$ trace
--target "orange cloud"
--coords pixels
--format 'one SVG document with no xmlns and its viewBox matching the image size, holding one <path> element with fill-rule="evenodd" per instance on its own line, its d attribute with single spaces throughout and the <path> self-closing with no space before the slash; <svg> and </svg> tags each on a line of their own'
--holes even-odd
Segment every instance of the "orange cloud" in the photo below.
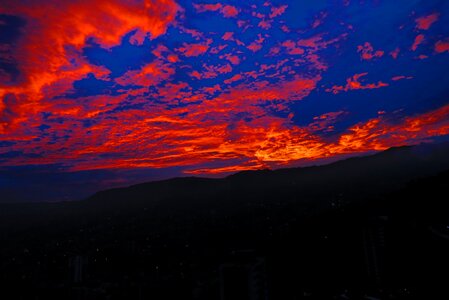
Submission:
<svg viewBox="0 0 449 300">
<path fill-rule="evenodd" d="M 151 49 L 156 59 L 137 70 L 133 69 L 112 81 L 108 69 L 90 64 L 83 56 L 81 50 L 91 38 L 104 49 L 119 44 L 125 34 L 135 31 L 130 43 L 138 44 L 161 35 L 174 20 L 179 9 L 175 2 L 167 0 L 130 1 L 104 0 L 87 2 L 80 0 L 65 3 L 31 0 L 29 7 L 18 7 L 13 1 L 8 0 L 0 12 L 23 15 L 30 21 L 13 54 L 25 79 L 13 86 L 0 82 L 1 140 L 17 143 L 0 150 L 21 152 L 25 155 L 0 162 L 1 165 L 63 164 L 70 170 L 143 167 L 160 168 L 177 166 L 188 167 L 190 174 L 212 174 L 270 167 L 277 168 L 306 160 L 311 161 L 349 153 L 361 153 L 419 141 L 431 137 L 449 133 L 449 107 L 398 120 L 394 124 L 388 121 L 386 112 L 379 113 L 377 117 L 350 127 L 343 133 L 335 133 L 334 125 L 350 112 L 330 111 L 314 117 L 310 124 L 298 127 L 293 121 L 292 103 L 303 99 L 316 89 L 327 66 L 319 51 L 344 38 L 345 34 L 327 40 L 331 33 L 324 32 L 299 40 L 295 37 L 283 42 L 269 40 L 266 45 L 274 45 L 267 55 L 271 59 L 255 63 L 254 69 L 239 66 L 242 61 L 248 62 L 246 47 L 254 52 L 260 51 L 271 34 L 259 34 L 249 46 L 236 39 L 233 32 L 216 35 L 218 44 L 204 38 L 208 33 L 176 26 L 194 42 L 185 43 L 175 50 L 159 44 Z M 96 96 L 88 96 L 72 99 L 66 95 L 73 91 L 73 82 L 84 78 L 90 73 L 97 79 L 110 81 L 118 91 Z M 266 14 L 255 13 L 256 23 L 240 20 L 235 22 L 244 30 L 262 21 L 261 27 L 276 26 L 286 32 L 291 31 L 284 23 L 272 20 L 285 12 L 287 5 L 275 8 L 266 3 Z M 368 73 L 360 73 L 349 78 L 342 84 L 325 90 L 336 94 L 345 91 L 387 87 L 388 83 L 380 81 L 368 83 L 364 80 Z M 235 17 L 240 13 L 236 8 L 218 4 L 194 4 L 197 12 L 214 11 L 228 17 Z M 381 58 L 385 53 L 367 42 L 357 48 L 363 59 Z M 199 64 L 181 64 L 185 57 L 196 57 L 206 53 L 214 58 Z M 443 40 L 435 43 L 435 53 L 449 51 L 448 42 Z M 431 27 L 432 18 L 417 22 L 420 30 Z M 192 82 L 181 76 L 171 81 L 179 71 L 188 73 Z M 412 78 L 401 75 L 392 77 L 393 82 Z M 204 86 L 197 80 L 218 78 Z M 318 31 L 320 22 L 316 18 L 311 27 Z M 390 54 L 397 59 L 399 52 L 398 48 Z M 332 139 L 324 137 L 322 133 L 333 133 Z M 39 128 L 42 124 L 49 125 L 51 129 Z M 219 167 L 204 167 L 213 164 Z"/>
<path fill-rule="evenodd" d="M 108 71 L 102 68 L 88 64 L 81 54 L 81 50 L 85 45 L 88 38 L 92 38 L 103 47 L 109 47 L 119 44 L 123 35 L 133 30 L 137 30 L 134 41 L 140 42 L 147 33 L 151 39 L 164 33 L 167 27 L 174 19 L 178 10 L 177 4 L 172 0 L 166 0 L 134 2 L 123 2 L 118 0 L 74 1 L 43 1 L 31 0 L 25 5 L 16 1 L 5 0 L 0 7 L 0 14 L 8 14 L 20 16 L 26 18 L 27 22 L 24 35 L 18 40 L 13 56 L 23 77 L 22 81 L 14 85 L 5 86 L 0 82 L 0 99 L 9 94 L 16 95 L 16 105 L 19 116 L 14 121 L 26 119 L 33 112 L 43 111 L 43 106 L 40 102 L 43 97 L 49 98 L 53 95 L 46 94 L 51 86 L 53 90 L 57 89 L 59 93 L 70 89 L 73 81 L 84 78 L 87 74 L 92 73 L 99 79 L 108 75 Z M 11 122 L 3 122 L 0 126 L 0 132 L 6 131 Z M 4 101 L 0 101 L 0 112 L 5 109 Z"/>
<path fill-rule="evenodd" d="M 349 133 L 342 135 L 339 140 L 337 150 L 343 152 L 378 150 L 384 150 L 390 147 L 418 143 L 424 139 L 431 137 L 449 134 L 449 104 L 436 110 L 412 117 L 405 118 L 404 121 L 398 124 L 390 124 L 380 118 L 376 119 L 372 119 L 364 123 L 355 126 L 349 130 Z"/>
</svg>

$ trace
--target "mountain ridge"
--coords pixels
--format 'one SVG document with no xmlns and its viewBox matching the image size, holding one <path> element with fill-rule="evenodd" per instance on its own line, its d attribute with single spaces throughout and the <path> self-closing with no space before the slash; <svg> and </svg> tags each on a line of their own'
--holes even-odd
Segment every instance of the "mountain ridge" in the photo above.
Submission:
<svg viewBox="0 0 449 300">
<path fill-rule="evenodd" d="M 208 185 L 227 189 L 239 186 L 246 190 L 252 187 L 261 189 L 278 188 L 295 185 L 305 188 L 309 185 L 316 185 L 318 180 L 326 180 L 328 184 L 339 184 L 346 185 L 348 176 L 359 182 L 368 176 L 381 177 L 390 177 L 399 178 L 402 183 L 418 177 L 427 177 L 449 168 L 449 157 L 444 153 L 449 153 L 449 143 L 440 143 L 436 144 L 423 144 L 412 146 L 393 147 L 381 152 L 366 156 L 352 157 L 324 165 L 272 170 L 267 169 L 250 171 L 242 171 L 223 178 L 212 178 L 191 176 L 174 178 L 160 181 L 154 181 L 118 188 L 100 191 L 83 201 L 96 201 L 101 198 L 107 198 L 116 193 L 133 192 L 160 192 L 169 194 L 183 192 L 175 189 L 182 188 L 184 192 Z M 378 172 L 387 172 L 381 176 Z"/>
</svg>

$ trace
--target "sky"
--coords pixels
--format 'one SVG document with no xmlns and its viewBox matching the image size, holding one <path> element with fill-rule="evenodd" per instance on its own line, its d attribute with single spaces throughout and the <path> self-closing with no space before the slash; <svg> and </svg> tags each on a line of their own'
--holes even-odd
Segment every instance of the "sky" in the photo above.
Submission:
<svg viewBox="0 0 449 300">
<path fill-rule="evenodd" d="M 272 1 L 102 0 L 3 0 L 0 4 L 0 196 L 5 201 L 59 201 L 80 199 L 102 189 L 179 176 L 223 176 L 243 170 L 272 169 L 319 164 L 347 157 L 380 151 L 396 146 L 410 145 L 447 139 L 449 129 L 449 0 L 313 0 Z"/>
</svg>

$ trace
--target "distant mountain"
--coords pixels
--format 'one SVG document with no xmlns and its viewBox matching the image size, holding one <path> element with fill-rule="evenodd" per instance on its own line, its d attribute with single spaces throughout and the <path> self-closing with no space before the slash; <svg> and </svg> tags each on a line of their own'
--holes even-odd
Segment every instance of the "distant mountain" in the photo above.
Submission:
<svg viewBox="0 0 449 300">
<path fill-rule="evenodd" d="M 218 210 L 237 212 L 246 207 L 258 205 L 300 204 L 312 210 L 327 209 L 331 204 L 329 199 L 344 198 L 347 203 L 374 198 L 399 189 L 412 180 L 432 176 L 449 169 L 449 143 L 437 143 L 392 148 L 369 156 L 351 158 L 326 165 L 274 170 L 244 171 L 219 179 L 192 177 L 183 177 L 145 183 L 102 191 L 82 201 L 55 203 L 37 203 L 1 204 L 0 216 L 17 223 L 29 224 L 33 220 L 48 220 L 50 215 L 56 218 L 62 218 L 78 216 L 85 218 L 90 215 L 122 215 L 144 210 L 151 214 L 164 215 L 172 215 L 178 212 L 185 215 Z"/>
<path fill-rule="evenodd" d="M 212 179 L 191 177 L 152 182 L 100 192 L 83 201 L 57 203 L 0 204 L 0 284 L 4 285 L 3 291 L 12 290 L 19 299 L 172 299 L 212 300 L 216 299 L 447 299 L 449 295 L 447 288 L 449 261 L 449 205 L 447 192 L 449 187 L 449 144 L 425 144 L 417 146 L 393 148 L 375 155 L 348 159 L 327 165 L 314 167 L 240 172 L 222 179 Z M 223 298 L 223 293 L 233 296 Z"/>
<path fill-rule="evenodd" d="M 252 199 L 259 201 L 266 200 L 281 201 L 301 201 L 309 197 L 317 198 L 343 194 L 347 197 L 356 198 L 374 197 L 379 194 L 398 189 L 411 180 L 431 176 L 449 169 L 449 142 L 438 144 L 425 144 L 392 148 L 370 156 L 350 158 L 327 165 L 274 170 L 245 171 L 220 179 L 213 179 L 193 177 L 186 177 L 140 184 L 124 188 L 113 189 L 100 192 L 85 200 L 85 205 L 98 205 L 102 207 L 129 207 L 144 205 L 169 205 L 179 206 L 210 205 L 225 205 L 236 202 L 241 204 Z"/>
</svg>

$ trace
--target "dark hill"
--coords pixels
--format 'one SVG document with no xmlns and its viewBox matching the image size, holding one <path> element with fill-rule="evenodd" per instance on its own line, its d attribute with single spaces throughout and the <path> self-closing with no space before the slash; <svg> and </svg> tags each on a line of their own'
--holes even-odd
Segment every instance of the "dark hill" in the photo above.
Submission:
<svg viewBox="0 0 449 300">
<path fill-rule="evenodd" d="M 212 179 L 189 177 L 147 183 L 100 192 L 81 202 L 18 204 L 0 205 L 0 278 L 2 298 L 13 299 L 265 299 L 447 299 L 449 295 L 447 288 L 449 261 L 449 165 L 449 144 L 428 144 L 419 146 L 394 148 L 371 156 L 352 158 L 324 166 L 243 172 L 221 179 Z"/>
<path fill-rule="evenodd" d="M 305 201 L 308 197 L 317 198 L 333 196 L 344 194 L 352 199 L 371 197 L 399 188 L 411 180 L 431 176 L 449 168 L 449 143 L 442 144 L 426 144 L 393 148 L 370 156 L 350 158 L 327 165 L 301 168 L 282 169 L 273 171 L 267 170 L 241 172 L 222 179 L 212 179 L 192 177 L 180 178 L 140 184 L 129 187 L 109 190 L 97 193 L 85 201 L 85 206 L 90 206 L 130 208 L 143 206 L 162 205 L 187 206 L 191 207 L 197 205 L 226 206 L 231 203 L 238 206 L 253 200 L 257 202 L 266 201 Z"/>
</svg>

